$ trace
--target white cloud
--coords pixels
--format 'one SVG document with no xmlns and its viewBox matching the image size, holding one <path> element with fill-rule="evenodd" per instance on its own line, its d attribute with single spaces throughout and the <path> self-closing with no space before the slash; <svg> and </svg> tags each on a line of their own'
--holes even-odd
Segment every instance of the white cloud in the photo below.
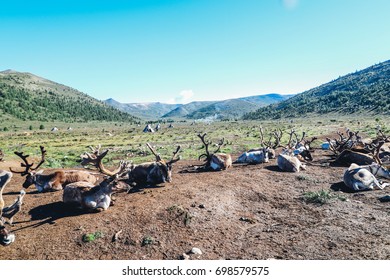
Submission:
<svg viewBox="0 0 390 280">
<path fill-rule="evenodd" d="M 181 99 L 185 102 L 189 100 L 193 97 L 194 94 L 192 90 L 184 90 L 180 92 Z"/>
<path fill-rule="evenodd" d="M 183 104 L 191 102 L 194 95 L 194 92 L 190 89 L 185 89 L 187 90 L 182 90 L 177 97 L 169 99 L 167 102 L 169 104 L 179 104 L 177 103 Z"/>
<path fill-rule="evenodd" d="M 287 9 L 291 9 L 289 10 L 296 8 L 298 4 L 299 0 L 282 0 L 283 6 Z"/>
</svg>

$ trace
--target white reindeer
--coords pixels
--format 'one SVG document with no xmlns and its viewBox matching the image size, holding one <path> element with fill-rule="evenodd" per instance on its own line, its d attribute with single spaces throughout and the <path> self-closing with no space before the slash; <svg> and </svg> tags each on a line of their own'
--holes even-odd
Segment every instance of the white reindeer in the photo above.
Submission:
<svg viewBox="0 0 390 280">
<path fill-rule="evenodd" d="M 128 173 L 132 167 L 130 163 L 122 161 L 115 174 L 107 177 L 99 184 L 95 186 L 87 182 L 77 182 L 69 184 L 64 188 L 63 197 L 63 202 L 70 205 L 89 211 L 98 211 L 98 212 L 107 210 L 111 204 L 112 199 L 111 197 L 114 192 L 127 191 L 130 187 L 122 181 L 128 179 Z"/>
<path fill-rule="evenodd" d="M 374 176 L 381 176 L 386 178 L 390 178 L 389 171 L 375 163 L 370 165 L 362 166 L 353 163 L 344 173 L 343 180 L 346 186 L 351 189 L 355 191 L 368 190 L 373 190 L 375 187 L 381 189 L 390 185 L 390 184 L 386 183 L 382 183 Z"/>
</svg>

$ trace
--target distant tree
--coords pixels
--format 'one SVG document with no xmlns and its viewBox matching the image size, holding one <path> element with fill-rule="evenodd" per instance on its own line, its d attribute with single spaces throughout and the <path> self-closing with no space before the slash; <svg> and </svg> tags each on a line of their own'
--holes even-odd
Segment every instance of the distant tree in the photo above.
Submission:
<svg viewBox="0 0 390 280">
<path fill-rule="evenodd" d="M 33 128 L 31 124 L 29 127 L 29 130 L 33 130 Z"/>
<path fill-rule="evenodd" d="M 39 127 L 40 131 L 41 130 L 45 129 L 44 125 L 42 123 Z"/>
</svg>

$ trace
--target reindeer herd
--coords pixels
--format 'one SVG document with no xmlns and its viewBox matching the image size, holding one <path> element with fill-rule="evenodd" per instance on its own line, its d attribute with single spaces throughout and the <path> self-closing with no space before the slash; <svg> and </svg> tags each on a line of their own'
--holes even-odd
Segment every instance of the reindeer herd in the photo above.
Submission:
<svg viewBox="0 0 390 280">
<path fill-rule="evenodd" d="M 14 203 L 5 207 L 2 195 L 4 188 L 11 180 L 13 173 L 26 177 L 22 187 L 26 189 L 34 184 L 38 192 L 57 191 L 62 191 L 63 203 L 72 208 L 76 208 L 88 211 L 106 211 L 113 203 L 113 193 L 128 192 L 135 187 L 170 183 L 172 179 L 172 166 L 182 158 L 178 155 L 182 148 L 178 145 L 171 159 L 167 161 L 163 159 L 150 144 L 145 143 L 155 157 L 155 161 L 138 164 L 123 160 L 113 172 L 104 166 L 103 159 L 108 153 L 108 149 L 102 152 L 100 145 L 95 148 L 91 147 L 92 153 L 86 152 L 80 156 L 82 166 L 92 165 L 99 173 L 83 170 L 57 170 L 44 175 L 42 170 L 36 171 L 45 161 L 46 151 L 44 147 L 40 147 L 41 159 L 38 164 L 30 163 L 27 156 L 20 152 L 14 152 L 22 160 L 21 167 L 25 169 L 18 171 L 10 168 L 10 171 L 0 170 L 0 243 L 4 245 L 11 244 L 15 239 L 15 235 L 5 227 L 6 222 L 12 226 L 14 216 L 21 210 L 25 192 L 23 188 Z M 328 139 L 320 146 L 332 152 L 335 159 L 329 165 L 339 165 L 348 167 L 344 174 L 343 179 L 346 186 L 353 191 L 370 190 L 377 188 L 382 189 L 390 184 L 379 181 L 378 177 L 390 179 L 390 173 L 384 165 L 390 164 L 390 138 L 380 131 L 375 139 L 362 139 L 357 132 L 347 130 L 346 134 L 338 132 L 339 139 Z M 220 149 L 224 144 L 224 137 L 217 143 L 215 151 L 210 151 L 212 142 L 206 139 L 207 133 L 197 135 L 202 142 L 205 152 L 199 156 L 198 160 L 204 160 L 204 164 L 195 167 L 195 171 L 221 171 L 229 168 L 236 164 L 257 164 L 266 163 L 275 158 L 279 169 L 286 172 L 299 172 L 307 169 L 307 164 L 313 160 L 311 144 L 318 138 L 306 139 L 306 132 L 299 138 L 294 129 L 289 132 L 288 142 L 285 146 L 280 143 L 284 132 L 280 129 L 270 132 L 268 141 L 264 141 L 264 131 L 260 126 L 260 148 L 247 151 L 242 154 L 233 162 L 231 154 L 221 153 Z M 103 179 L 99 181 L 99 175 L 104 175 Z M 276 150 L 281 151 L 277 156 Z"/>
</svg>

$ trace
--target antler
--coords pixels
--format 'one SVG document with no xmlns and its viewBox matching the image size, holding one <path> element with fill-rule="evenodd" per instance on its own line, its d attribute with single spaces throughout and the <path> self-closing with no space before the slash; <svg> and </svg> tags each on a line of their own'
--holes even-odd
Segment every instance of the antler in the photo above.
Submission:
<svg viewBox="0 0 390 280">
<path fill-rule="evenodd" d="M 377 164 L 382 165 L 382 162 L 380 158 L 379 157 L 380 149 L 385 142 L 383 141 L 381 141 L 377 144 L 375 144 L 373 143 L 369 145 L 366 145 L 366 149 L 372 154 L 373 158 Z"/>
<path fill-rule="evenodd" d="M 310 140 L 304 140 L 304 145 L 307 150 L 311 150 L 311 146 L 310 148 L 311 143 L 318 139 L 317 137 L 312 137 L 312 139 Z"/>
<path fill-rule="evenodd" d="M 287 148 L 290 149 L 292 149 L 291 140 L 292 142 L 292 136 L 296 134 L 295 133 L 294 129 L 292 129 L 289 134 L 290 136 L 289 135 L 289 140 L 287 144 Z"/>
<path fill-rule="evenodd" d="M 283 135 L 283 131 L 279 128 L 279 132 L 276 130 L 272 132 L 274 133 L 272 133 L 275 138 L 275 142 L 273 146 L 271 147 L 274 149 L 278 148 L 280 146 L 280 142 Z"/>
<path fill-rule="evenodd" d="M 84 154 L 80 155 L 81 159 L 82 159 L 81 164 L 82 165 L 84 166 L 90 164 L 96 166 L 97 164 L 97 158 L 100 154 L 101 144 L 99 144 L 95 147 L 91 146 L 88 147 L 91 149 L 92 153 L 84 152 Z"/>
<path fill-rule="evenodd" d="M 180 160 L 181 159 L 180 155 L 177 159 L 176 157 L 179 152 L 181 148 L 181 146 L 179 145 L 176 150 L 173 154 L 172 158 L 171 159 L 167 164 L 172 164 Z"/>
<path fill-rule="evenodd" d="M 123 162 L 120 162 L 120 166 L 116 169 L 117 170 L 111 171 L 104 167 L 102 160 L 107 154 L 109 150 L 108 149 L 106 150 L 98 156 L 97 155 L 96 163 L 95 167 L 99 169 L 99 173 L 100 172 L 106 175 L 110 176 L 114 176 L 118 174 L 121 170 L 122 166 L 121 163 Z"/>
<path fill-rule="evenodd" d="M 201 158 L 205 156 L 207 158 L 211 157 L 209 152 L 208 147 L 210 143 L 210 142 L 205 140 L 205 135 L 206 137 L 207 133 L 205 133 L 202 135 L 199 133 L 197 136 L 200 138 L 203 143 L 204 144 L 206 153 L 201 155 L 200 155 L 198 159 L 200 160 Z"/>
<path fill-rule="evenodd" d="M 156 159 L 157 162 L 162 161 L 160 154 L 156 153 L 156 152 L 149 143 L 146 143 L 146 144 L 153 154 L 155 155 Z"/>
<path fill-rule="evenodd" d="M 45 159 L 46 151 L 43 146 L 40 146 L 41 154 L 41 160 L 35 168 L 31 168 L 31 170 L 37 170 L 45 161 Z"/>
<path fill-rule="evenodd" d="M 41 154 L 41 160 L 38 165 L 34 168 L 31 167 L 35 164 L 33 163 L 28 163 L 27 157 L 28 159 L 29 155 L 23 155 L 23 152 L 19 152 L 15 151 L 14 153 L 22 159 L 24 163 L 21 163 L 21 167 L 25 167 L 25 170 L 23 171 L 16 171 L 11 168 L 10 167 L 11 172 L 18 174 L 21 174 L 21 176 L 24 176 L 28 174 L 29 172 L 29 170 L 35 170 L 37 169 L 44 163 L 45 159 L 46 151 L 43 146 L 40 146 Z"/>
<path fill-rule="evenodd" d="M 300 140 L 299 140 L 297 135 L 296 135 L 294 131 L 294 133 L 297 143 L 298 145 L 298 143 L 302 143 L 302 142 L 304 139 L 306 135 L 306 133 L 304 130 L 302 133 L 302 136 Z"/>
<path fill-rule="evenodd" d="M 213 152 L 215 153 L 219 152 L 220 148 L 223 146 L 224 142 L 224 140 L 226 139 L 222 138 L 217 145 L 218 147 L 216 151 Z"/>
<path fill-rule="evenodd" d="M 384 141 L 385 142 L 389 142 L 390 140 L 390 136 L 386 136 L 383 132 L 382 130 L 379 130 L 377 134 L 377 138 Z"/>
<path fill-rule="evenodd" d="M 261 125 L 260 128 L 260 141 L 261 147 L 264 147 L 265 146 L 264 142 L 264 138 L 263 129 Z"/>
</svg>

